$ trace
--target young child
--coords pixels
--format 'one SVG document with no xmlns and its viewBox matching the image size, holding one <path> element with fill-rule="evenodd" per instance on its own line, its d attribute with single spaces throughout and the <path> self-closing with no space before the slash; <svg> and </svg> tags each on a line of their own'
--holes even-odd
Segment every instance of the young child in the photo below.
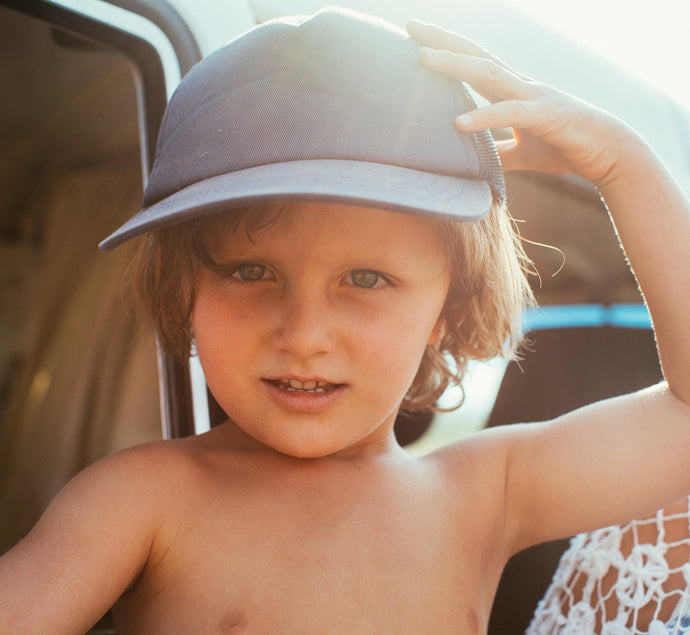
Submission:
<svg viewBox="0 0 690 635">
<path fill-rule="evenodd" d="M 144 209 L 105 242 L 105 248 L 147 231 L 139 265 L 141 295 L 166 350 L 183 357 L 196 350 L 211 389 L 229 421 L 200 436 L 137 447 L 107 458 L 84 471 L 63 490 L 28 537 L 0 560 L 0 627 L 11 633 L 83 632 L 113 604 L 116 623 L 122 633 L 292 632 L 484 633 L 501 569 L 510 555 L 529 545 L 645 514 L 690 492 L 690 331 L 686 324 L 690 309 L 690 203 L 643 140 L 616 118 L 525 77 L 461 36 L 416 21 L 408 25 L 411 38 L 388 24 L 357 14 L 328 9 L 308 19 L 279 20 L 253 29 L 191 70 L 173 98 L 164 119 Z M 598 403 L 550 422 L 485 431 L 420 459 L 409 456 L 394 442 L 393 423 L 398 409 L 430 406 L 470 359 L 510 353 L 518 344 L 520 309 L 531 299 L 522 269 L 526 263 L 506 213 L 502 173 L 487 128 L 514 128 L 515 140 L 497 144 L 504 168 L 576 173 L 593 181 L 606 202 L 652 314 L 667 383 L 629 396 Z M 466 81 L 492 103 L 476 110 L 458 79 Z"/>
</svg>

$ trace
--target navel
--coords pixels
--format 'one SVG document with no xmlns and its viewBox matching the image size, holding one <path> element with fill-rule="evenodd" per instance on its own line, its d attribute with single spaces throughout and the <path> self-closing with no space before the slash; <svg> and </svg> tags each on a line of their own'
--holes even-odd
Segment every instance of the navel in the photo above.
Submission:
<svg viewBox="0 0 690 635">
<path fill-rule="evenodd" d="M 247 627 L 248 621 L 245 614 L 241 612 L 233 612 L 223 619 L 219 625 L 218 631 L 220 634 L 241 632 Z"/>
</svg>

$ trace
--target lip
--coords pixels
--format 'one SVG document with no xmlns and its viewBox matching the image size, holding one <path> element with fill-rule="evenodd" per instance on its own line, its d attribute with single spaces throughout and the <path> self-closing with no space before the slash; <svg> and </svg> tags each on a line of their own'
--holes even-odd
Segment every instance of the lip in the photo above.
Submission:
<svg viewBox="0 0 690 635">
<path fill-rule="evenodd" d="M 326 409 L 342 396 L 346 389 L 346 384 L 336 384 L 323 379 L 311 377 L 307 378 L 285 377 L 280 379 L 295 379 L 303 383 L 310 381 L 319 381 L 329 383 L 333 383 L 334 388 L 325 393 L 301 391 L 288 391 L 278 387 L 272 382 L 276 379 L 262 379 L 262 382 L 271 397 L 282 407 L 292 411 L 314 413 Z"/>
</svg>

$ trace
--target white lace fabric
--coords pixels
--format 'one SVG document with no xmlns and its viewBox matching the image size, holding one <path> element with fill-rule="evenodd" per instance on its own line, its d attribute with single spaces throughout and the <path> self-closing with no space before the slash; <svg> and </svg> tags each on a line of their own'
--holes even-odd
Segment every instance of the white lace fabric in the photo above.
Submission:
<svg viewBox="0 0 690 635">
<path fill-rule="evenodd" d="M 535 613 L 526 635 L 690 635 L 690 525 L 689 498 L 658 512 L 654 516 L 576 536 L 562 557 L 551 584 Z"/>
</svg>

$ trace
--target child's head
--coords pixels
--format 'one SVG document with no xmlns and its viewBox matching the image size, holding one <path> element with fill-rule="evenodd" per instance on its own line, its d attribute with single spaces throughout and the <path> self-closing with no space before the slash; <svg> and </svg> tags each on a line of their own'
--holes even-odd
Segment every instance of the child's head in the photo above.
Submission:
<svg viewBox="0 0 690 635">
<path fill-rule="evenodd" d="M 282 202 L 321 201 L 397 211 L 429 217 L 443 237 L 450 263 L 451 285 L 443 312 L 447 325 L 437 346 L 429 347 L 402 407 L 417 408 L 432 405 L 450 379 L 463 371 L 466 359 L 489 357 L 512 350 L 519 339 L 520 308 L 531 298 L 523 273 L 524 256 L 507 215 L 502 171 L 489 133 L 462 134 L 453 125 L 454 116 L 475 106 L 462 84 L 425 70 L 418 60 L 419 46 L 393 25 L 357 14 L 326 9 L 309 18 L 279 19 L 256 28 L 216 52 L 192 70 L 175 93 L 162 124 L 154 168 L 144 199 L 145 208 L 102 244 L 107 249 L 137 234 L 153 229 L 142 250 L 141 294 L 167 351 L 185 359 L 191 344 L 189 317 L 193 305 L 195 277 L 208 254 L 203 234 L 212 214 L 219 212 L 235 218 L 236 228 L 249 232 L 274 219 Z M 455 358 L 458 368 L 449 367 L 445 352 Z"/>
</svg>

